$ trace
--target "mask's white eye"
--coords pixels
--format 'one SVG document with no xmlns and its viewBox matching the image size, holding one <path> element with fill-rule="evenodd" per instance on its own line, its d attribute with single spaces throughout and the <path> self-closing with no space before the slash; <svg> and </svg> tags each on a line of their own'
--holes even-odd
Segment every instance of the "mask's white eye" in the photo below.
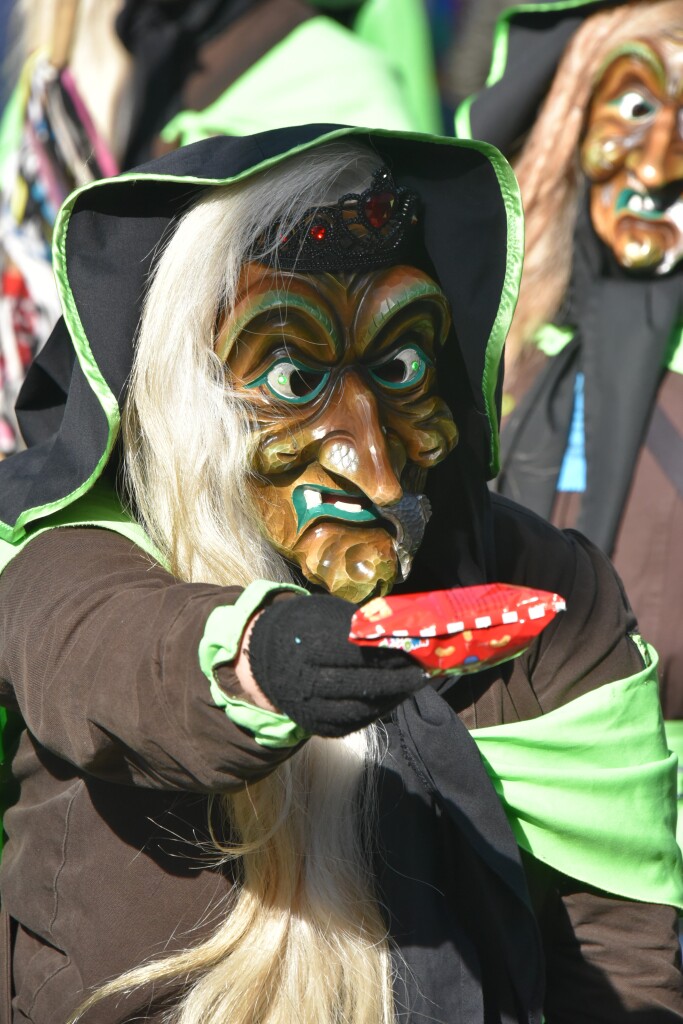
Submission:
<svg viewBox="0 0 683 1024">
<path fill-rule="evenodd" d="M 394 389 L 408 388 L 420 382 L 425 374 L 427 366 L 432 366 L 431 362 L 417 346 L 409 346 L 394 352 L 389 359 L 372 367 L 371 372 L 374 378 L 383 386 Z"/>
<path fill-rule="evenodd" d="M 283 359 L 276 362 L 257 379 L 250 384 L 250 388 L 260 385 L 265 384 L 275 396 L 291 403 L 304 403 L 310 401 L 318 395 L 329 378 L 329 371 L 321 371 L 310 368 L 301 363 Z"/>
<path fill-rule="evenodd" d="M 621 95 L 611 102 L 612 105 L 616 106 L 621 117 L 627 120 L 632 121 L 645 120 L 656 112 L 656 104 L 651 100 L 636 90 L 629 90 Z"/>
</svg>

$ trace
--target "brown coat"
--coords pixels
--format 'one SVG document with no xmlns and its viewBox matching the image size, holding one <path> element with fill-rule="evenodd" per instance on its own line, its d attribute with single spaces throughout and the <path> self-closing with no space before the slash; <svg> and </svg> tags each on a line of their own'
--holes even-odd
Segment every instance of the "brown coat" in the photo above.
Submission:
<svg viewBox="0 0 683 1024">
<path fill-rule="evenodd" d="M 231 885 L 230 874 L 207 863 L 197 844 L 207 837 L 207 796 L 261 778 L 292 751 L 267 751 L 229 721 L 213 703 L 196 655 L 209 611 L 236 599 L 237 589 L 178 582 L 123 538 L 103 530 L 74 528 L 50 531 L 31 542 L 0 576 L 0 678 L 7 703 L 16 700 L 28 725 L 13 764 L 21 795 L 6 817 L 8 840 L 0 872 L 2 903 L 16 922 L 13 965 L 13 1023 L 62 1024 L 90 989 L 156 953 L 199 942 L 214 928 Z M 456 688 L 458 712 L 470 728 L 540 715 L 603 683 L 639 670 L 638 652 L 627 637 L 635 622 L 606 560 L 582 541 L 561 536 L 524 511 L 500 501 L 496 520 L 501 579 L 559 590 L 568 600 L 569 612 L 545 632 L 528 654 L 503 668 L 472 677 Z M 598 894 L 527 859 L 527 867 L 548 959 L 547 1024 L 636 1021 L 645 1024 L 683 1020 L 683 996 L 674 910 Z M 159 992 L 100 1005 L 84 1019 L 92 1024 L 122 1024 L 133 1019 L 161 1022 Z M 237 685 L 228 666 L 218 671 L 226 689 Z"/>
</svg>

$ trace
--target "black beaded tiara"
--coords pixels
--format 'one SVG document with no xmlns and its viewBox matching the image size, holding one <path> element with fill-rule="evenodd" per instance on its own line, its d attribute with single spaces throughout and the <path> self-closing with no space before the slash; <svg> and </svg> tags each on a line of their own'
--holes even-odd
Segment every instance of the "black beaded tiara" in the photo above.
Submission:
<svg viewBox="0 0 683 1024">
<path fill-rule="evenodd" d="M 413 229 L 417 223 L 418 195 L 410 189 L 396 185 L 388 168 L 380 167 L 373 174 L 371 185 L 363 193 L 346 193 L 332 206 L 313 207 L 306 211 L 294 226 L 284 233 L 278 221 L 260 237 L 253 250 L 250 258 L 286 270 L 330 272 L 341 271 L 367 270 L 396 263 L 412 246 Z"/>
</svg>

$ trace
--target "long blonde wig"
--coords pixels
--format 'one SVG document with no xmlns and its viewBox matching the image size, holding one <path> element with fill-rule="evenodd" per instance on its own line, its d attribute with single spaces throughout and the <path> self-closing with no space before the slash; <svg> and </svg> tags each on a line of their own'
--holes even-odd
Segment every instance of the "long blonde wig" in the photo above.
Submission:
<svg viewBox="0 0 683 1024">
<path fill-rule="evenodd" d="M 524 343 L 530 340 L 541 324 L 551 321 L 558 311 L 568 286 L 571 268 L 572 242 L 577 213 L 581 177 L 579 146 L 596 78 L 605 59 L 614 48 L 627 41 L 642 36 L 659 36 L 680 29 L 683 22 L 683 0 L 658 0 L 625 5 L 591 16 L 574 35 L 566 50 L 541 111 L 515 165 L 524 204 L 526 229 L 525 262 L 518 305 L 507 343 L 506 371 L 513 386 L 516 364 L 524 354 Z"/>
<path fill-rule="evenodd" d="M 100 988 L 81 1009 L 81 1013 L 106 996 L 127 993 L 154 982 L 177 985 L 181 996 L 167 1020 L 176 1024 L 392 1024 L 391 961 L 384 926 L 375 898 L 365 841 L 372 832 L 371 765 L 379 760 L 376 728 L 370 728 L 340 740 L 314 738 L 263 781 L 221 798 L 234 843 L 215 842 L 219 857 L 237 864 L 238 879 L 225 918 L 209 940 L 162 960 L 151 961 Z M 212 348 L 218 311 L 234 307 L 239 272 L 254 240 L 274 221 L 293 222 L 305 209 L 367 186 L 378 159 L 359 144 L 331 143 L 234 187 L 212 189 L 183 217 L 158 261 L 145 303 L 122 429 L 128 490 L 138 516 L 180 580 L 245 585 L 257 578 L 288 580 L 288 568 L 263 538 L 245 486 L 249 470 L 249 423 L 245 410 L 226 384 L 224 368 Z"/>
</svg>

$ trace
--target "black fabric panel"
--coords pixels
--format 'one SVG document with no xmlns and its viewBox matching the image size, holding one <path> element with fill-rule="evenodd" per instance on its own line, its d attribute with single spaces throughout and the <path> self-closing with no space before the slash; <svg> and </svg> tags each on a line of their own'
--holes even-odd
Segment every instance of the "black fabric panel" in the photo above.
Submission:
<svg viewBox="0 0 683 1024">
<path fill-rule="evenodd" d="M 69 223 L 66 241 L 67 264 L 70 282 L 85 333 L 102 374 L 119 401 L 123 401 L 123 389 L 132 364 L 134 339 L 140 315 L 145 286 L 157 247 L 175 212 L 196 195 L 196 189 L 171 185 L 140 182 L 132 186 L 122 185 L 93 190 L 83 203 L 78 203 Z"/>
<path fill-rule="evenodd" d="M 586 472 L 586 486 L 576 527 L 609 555 L 612 551 L 616 532 L 629 489 L 638 452 L 643 441 L 661 377 L 671 331 L 679 321 L 683 304 L 683 269 L 679 266 L 666 275 L 638 276 L 623 269 L 594 233 L 587 196 L 579 208 L 574 238 L 572 275 L 565 303 L 566 322 L 575 325 L 580 354 L 578 367 L 585 373 L 584 417 Z"/>
<path fill-rule="evenodd" d="M 78 364 L 75 363 L 72 381 L 59 432 L 35 446 L 14 455 L 1 465 L 5 468 L 0 474 L 2 489 L 0 498 L 3 520 L 13 526 L 21 512 L 62 498 L 91 476 L 106 446 L 108 427 L 105 416 L 94 393 L 90 388 Z"/>
<path fill-rule="evenodd" d="M 516 14 L 510 22 L 508 57 L 503 77 L 496 83 L 477 94 L 470 108 L 471 137 L 491 142 L 506 153 L 514 152 L 518 144 L 532 125 L 539 107 L 550 85 L 568 42 L 584 20 L 599 9 L 615 5 L 619 0 L 596 0 L 577 9 L 541 11 Z"/>
<path fill-rule="evenodd" d="M 313 124 L 280 128 L 250 136 L 238 137 L 216 136 L 173 151 L 134 169 L 138 172 L 219 179 L 239 175 L 262 161 L 288 152 L 295 147 L 312 142 L 321 136 L 344 126 L 336 124 Z"/>
<path fill-rule="evenodd" d="M 525 506 L 545 518 L 550 519 L 556 494 L 556 488 L 567 444 L 574 405 L 574 391 L 577 370 L 580 362 L 579 342 L 575 337 L 559 354 L 548 361 L 528 392 L 506 421 L 501 438 L 501 471 L 494 485 L 498 492 Z"/>
<path fill-rule="evenodd" d="M 383 857 L 378 867 L 380 887 L 390 911 L 392 937 L 398 946 L 407 970 L 397 963 L 396 996 L 401 1024 L 417 1024 L 423 1020 L 536 1024 L 540 1022 L 543 993 L 543 960 L 541 943 L 516 842 L 473 740 L 450 706 L 428 686 L 400 706 L 389 728 L 390 756 L 380 779 L 380 829 Z M 414 822 L 413 839 L 405 835 L 405 822 L 408 817 Z M 424 826 L 430 841 L 419 843 Z M 442 814 L 434 815 L 435 804 Z"/>
<path fill-rule="evenodd" d="M 199 50 L 202 44 L 225 28 L 260 0 L 194 0 L 190 5 L 184 0 L 126 0 L 117 18 L 116 27 L 120 38 L 134 59 L 134 72 L 131 123 L 123 167 L 129 167 L 148 157 L 152 140 L 179 110 L 182 85 L 197 66 Z"/>
<path fill-rule="evenodd" d="M 683 301 L 683 275 L 679 270 L 668 275 L 647 280 L 609 280 L 600 282 L 588 293 L 579 325 L 585 383 L 585 423 L 586 489 L 576 527 L 609 555 L 612 551 L 617 530 L 631 482 L 635 465 L 662 375 L 665 355 L 672 329 L 679 322 Z"/>
<path fill-rule="evenodd" d="M 75 356 L 64 320 L 60 318 L 48 340 L 31 365 L 30 372 L 25 380 L 17 399 L 15 410 L 22 434 L 27 446 L 36 445 L 46 440 L 59 429 L 72 376 Z"/>
</svg>

